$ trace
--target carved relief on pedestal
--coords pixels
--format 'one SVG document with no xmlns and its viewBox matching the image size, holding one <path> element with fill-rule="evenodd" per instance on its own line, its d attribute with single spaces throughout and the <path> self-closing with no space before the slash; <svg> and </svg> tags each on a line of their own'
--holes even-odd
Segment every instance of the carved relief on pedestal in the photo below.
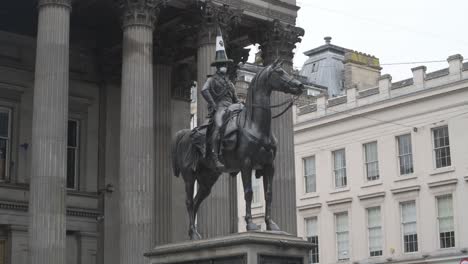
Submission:
<svg viewBox="0 0 468 264">
<path fill-rule="evenodd" d="M 153 28 L 157 20 L 159 14 L 160 8 L 166 4 L 167 0 L 119 0 L 119 4 L 123 11 L 122 18 L 123 23 L 123 27 L 135 25 L 147 26 Z"/>
<path fill-rule="evenodd" d="M 295 43 L 299 43 L 302 41 L 301 37 L 304 36 L 305 31 L 301 28 L 286 24 L 281 23 L 279 20 L 275 20 L 263 29 L 260 30 L 264 33 L 259 35 L 258 41 L 262 52 L 262 57 L 265 65 L 271 64 L 274 60 L 278 58 L 285 61 L 285 66 L 288 66 L 292 68 L 292 60 L 294 55 L 293 51 L 296 47 Z"/>
</svg>

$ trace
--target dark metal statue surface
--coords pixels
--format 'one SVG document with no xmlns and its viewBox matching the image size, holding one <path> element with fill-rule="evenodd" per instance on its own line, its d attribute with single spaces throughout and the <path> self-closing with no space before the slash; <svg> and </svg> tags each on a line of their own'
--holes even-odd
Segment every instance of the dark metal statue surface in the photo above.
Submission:
<svg viewBox="0 0 468 264">
<path fill-rule="evenodd" d="M 192 130 L 186 129 L 178 131 L 174 138 L 172 145 L 172 156 L 173 168 L 175 177 L 181 175 L 185 183 L 187 209 L 189 217 L 189 239 L 201 239 L 195 224 L 195 218 L 200 205 L 205 198 L 209 195 L 212 187 L 223 172 L 228 173 L 234 176 L 241 172 L 246 204 L 246 211 L 245 218 L 247 230 L 257 230 L 258 226 L 252 221 L 251 206 L 253 196 L 252 185 L 252 171 L 256 170 L 256 178 L 263 177 L 264 192 L 266 204 L 265 213 L 265 221 L 267 230 L 278 231 L 280 230 L 271 218 L 272 184 L 275 170 L 273 164 L 276 154 L 276 140 L 271 131 L 271 124 L 272 116 L 270 98 L 272 90 L 295 95 L 300 95 L 303 91 L 303 84 L 292 77 L 281 68 L 281 63 L 276 62 L 264 68 L 255 76 L 250 85 L 245 105 L 233 103 L 227 106 L 222 117 L 223 123 L 220 134 L 219 156 L 224 165 L 222 169 L 218 168 L 210 155 L 205 155 L 206 143 L 207 125 L 203 125 Z M 200 188 L 194 198 L 194 185 L 196 180 Z"/>
</svg>

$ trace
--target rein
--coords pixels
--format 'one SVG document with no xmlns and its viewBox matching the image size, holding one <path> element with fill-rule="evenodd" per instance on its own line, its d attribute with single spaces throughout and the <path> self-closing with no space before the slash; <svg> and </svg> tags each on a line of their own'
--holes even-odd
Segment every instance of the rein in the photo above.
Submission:
<svg viewBox="0 0 468 264">
<path fill-rule="evenodd" d="M 275 119 L 281 116 L 285 113 L 292 107 L 294 103 L 299 97 L 300 96 L 294 96 L 294 98 L 289 99 L 282 103 L 276 105 L 272 105 L 268 107 L 266 107 L 262 105 L 254 104 L 252 104 L 252 107 L 261 108 L 265 110 L 268 110 L 284 106 L 284 105 L 288 104 L 289 105 L 278 114 L 272 117 L 272 119 Z"/>
</svg>

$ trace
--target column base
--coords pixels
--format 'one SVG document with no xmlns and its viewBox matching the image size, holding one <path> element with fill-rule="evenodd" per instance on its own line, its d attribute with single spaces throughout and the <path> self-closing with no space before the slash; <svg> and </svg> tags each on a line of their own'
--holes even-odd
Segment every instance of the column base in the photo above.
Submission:
<svg viewBox="0 0 468 264">
<path fill-rule="evenodd" d="M 308 263 L 308 252 L 312 248 L 312 244 L 297 237 L 281 232 L 260 232 L 255 231 L 230 235 L 228 236 L 196 241 L 190 241 L 160 246 L 145 254 L 146 257 L 150 259 L 151 264 L 219 264 L 258 264 L 269 263 L 274 264 L 278 263 L 303 264 Z"/>
</svg>

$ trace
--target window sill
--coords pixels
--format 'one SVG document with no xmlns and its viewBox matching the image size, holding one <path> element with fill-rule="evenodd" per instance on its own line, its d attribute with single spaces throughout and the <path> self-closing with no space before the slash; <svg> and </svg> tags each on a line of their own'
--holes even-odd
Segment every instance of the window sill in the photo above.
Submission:
<svg viewBox="0 0 468 264">
<path fill-rule="evenodd" d="M 412 180 L 417 179 L 417 176 L 412 174 L 407 174 L 412 176 L 401 176 L 397 179 L 393 181 L 395 182 L 399 182 L 408 181 Z"/>
<path fill-rule="evenodd" d="M 449 167 L 444 167 L 435 169 L 430 173 L 428 174 L 432 176 L 442 174 L 451 172 L 455 171 L 455 167 L 453 166 L 447 166 Z"/>
<path fill-rule="evenodd" d="M 343 187 L 345 188 L 340 188 L 335 190 L 329 193 L 332 194 L 341 193 L 345 192 L 349 192 L 350 190 L 350 188 L 348 187 Z"/>
<path fill-rule="evenodd" d="M 263 207 L 263 204 L 261 203 L 255 203 L 257 204 L 252 204 L 251 207 L 252 209 L 261 208 Z"/>
<path fill-rule="evenodd" d="M 300 200 L 304 200 L 316 198 L 320 196 L 317 192 L 313 192 L 315 193 L 307 193 L 301 196 L 300 199 Z"/>
<path fill-rule="evenodd" d="M 383 184 L 382 181 L 376 180 L 378 181 L 374 181 L 368 182 L 362 186 L 360 187 L 363 188 L 368 188 L 382 185 Z"/>
</svg>

